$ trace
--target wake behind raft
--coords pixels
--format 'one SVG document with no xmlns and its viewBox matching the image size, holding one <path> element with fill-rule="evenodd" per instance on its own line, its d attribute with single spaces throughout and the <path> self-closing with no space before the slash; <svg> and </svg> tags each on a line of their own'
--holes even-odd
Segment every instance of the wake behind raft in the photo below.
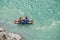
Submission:
<svg viewBox="0 0 60 40">
<path fill-rule="evenodd" d="M 33 20 L 28 18 L 27 15 L 23 20 L 20 16 L 19 19 L 14 21 L 14 24 L 33 24 Z"/>
</svg>

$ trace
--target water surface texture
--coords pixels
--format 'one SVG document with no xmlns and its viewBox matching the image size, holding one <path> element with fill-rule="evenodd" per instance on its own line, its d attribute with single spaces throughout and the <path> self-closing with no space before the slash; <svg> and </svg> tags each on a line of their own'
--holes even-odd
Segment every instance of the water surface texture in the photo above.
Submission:
<svg viewBox="0 0 60 40">
<path fill-rule="evenodd" d="M 24 40 L 60 40 L 60 0 L 0 0 L 0 21 L 3 25 L 4 28 L 9 32 L 13 32 L 18 33 L 24 36 Z M 20 16 L 23 17 L 28 16 L 28 17 L 33 19 L 34 21 L 35 22 L 31 25 L 16 25 L 13 23 L 16 18 L 17 20 Z"/>
</svg>

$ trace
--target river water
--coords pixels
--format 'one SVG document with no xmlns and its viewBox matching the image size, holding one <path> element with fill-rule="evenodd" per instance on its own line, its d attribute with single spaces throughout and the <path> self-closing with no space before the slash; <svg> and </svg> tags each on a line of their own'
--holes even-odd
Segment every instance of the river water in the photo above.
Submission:
<svg viewBox="0 0 60 40">
<path fill-rule="evenodd" d="M 4 28 L 9 32 L 19 33 L 19 34 L 23 35 L 24 39 L 25 40 L 60 40 L 60 0 L 0 0 L 0 21 L 3 25 Z M 17 25 L 13 23 L 14 21 L 15 20 L 19 18 L 20 17 L 24 18 L 25 16 L 29 16 L 28 17 L 33 19 L 33 24 L 32 25 L 26 24 L 28 25 L 20 25 L 22 24 L 18 25 Z"/>
</svg>

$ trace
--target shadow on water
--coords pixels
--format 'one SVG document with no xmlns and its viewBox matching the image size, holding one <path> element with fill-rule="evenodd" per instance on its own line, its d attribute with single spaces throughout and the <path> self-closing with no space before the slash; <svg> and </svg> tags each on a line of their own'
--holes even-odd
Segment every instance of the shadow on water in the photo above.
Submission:
<svg viewBox="0 0 60 40">
<path fill-rule="evenodd" d="M 25 27 L 29 27 L 33 25 L 34 24 L 17 24 L 17 26 Z"/>
</svg>

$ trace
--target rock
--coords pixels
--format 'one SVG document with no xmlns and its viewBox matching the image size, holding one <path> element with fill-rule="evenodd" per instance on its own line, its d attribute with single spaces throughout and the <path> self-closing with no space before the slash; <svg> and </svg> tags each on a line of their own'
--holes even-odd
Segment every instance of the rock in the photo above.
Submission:
<svg viewBox="0 0 60 40">
<path fill-rule="evenodd" d="M 22 40 L 24 38 L 20 35 L 15 33 L 7 33 L 6 30 L 3 29 L 1 25 L 0 26 L 0 40 Z"/>
</svg>

